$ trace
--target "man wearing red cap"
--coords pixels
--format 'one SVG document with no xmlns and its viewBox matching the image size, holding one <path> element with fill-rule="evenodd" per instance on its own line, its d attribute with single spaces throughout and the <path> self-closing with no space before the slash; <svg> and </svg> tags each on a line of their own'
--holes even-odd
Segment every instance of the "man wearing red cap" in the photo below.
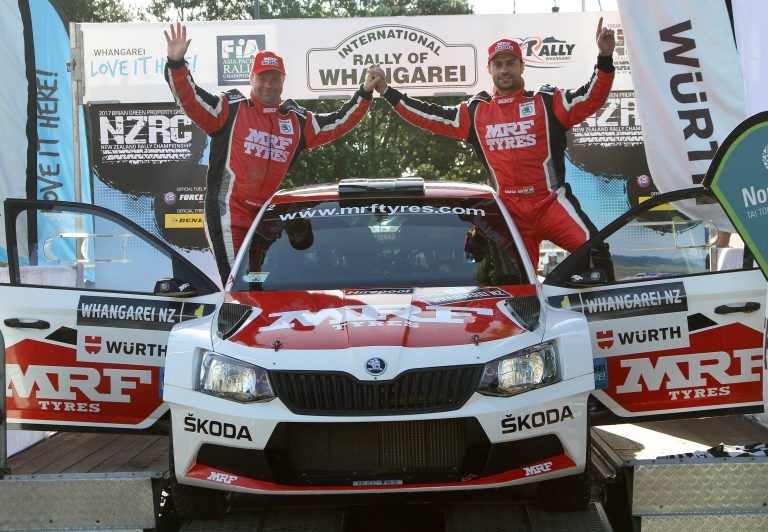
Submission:
<svg viewBox="0 0 768 532">
<path fill-rule="evenodd" d="M 512 39 L 501 39 L 489 46 L 487 68 L 493 82 L 493 95 L 481 92 L 457 106 L 444 107 L 414 99 L 387 85 L 384 71 L 377 65 L 373 69 L 378 81 L 375 88 L 405 120 L 428 131 L 463 140 L 471 144 L 482 163 L 495 181 L 498 192 L 516 224 L 533 263 L 538 264 L 540 242 L 545 239 L 571 252 L 585 242 L 596 230 L 565 182 L 565 165 L 566 131 L 599 110 L 608 97 L 614 77 L 613 54 L 615 43 L 614 31 L 602 27 L 602 17 L 598 24 L 596 39 L 599 52 L 596 66 L 590 80 L 578 89 L 566 90 L 544 85 L 535 91 L 526 90 L 522 76 L 525 65 L 520 45 Z"/>
<path fill-rule="evenodd" d="M 165 70 L 165 76 L 176 100 L 195 124 L 211 137 L 205 208 L 205 229 L 222 281 L 225 285 L 235 257 L 252 222 L 265 202 L 278 188 L 287 172 L 303 150 L 325 144 L 342 136 L 358 124 L 370 106 L 375 79 L 369 71 L 365 82 L 341 108 L 333 113 L 315 114 L 297 105 L 293 100 L 281 100 L 285 73 L 283 59 L 271 51 L 260 51 L 255 55 L 250 74 L 251 93 L 247 98 L 236 89 L 217 95 L 210 94 L 195 84 L 184 58 L 190 43 L 185 26 L 176 22 L 165 33 L 168 59 Z"/>
</svg>

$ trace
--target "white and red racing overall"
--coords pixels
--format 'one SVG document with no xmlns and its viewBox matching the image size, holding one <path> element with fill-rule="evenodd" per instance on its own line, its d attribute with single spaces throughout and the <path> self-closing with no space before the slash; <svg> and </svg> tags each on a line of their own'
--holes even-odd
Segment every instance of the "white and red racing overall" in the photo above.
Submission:
<svg viewBox="0 0 768 532">
<path fill-rule="evenodd" d="M 286 100 L 278 106 L 265 106 L 253 97 L 247 98 L 236 89 L 214 96 L 196 85 L 184 61 L 167 60 L 165 75 L 176 100 L 195 124 L 211 137 L 205 200 L 205 230 L 224 284 L 227 280 L 233 261 L 253 220 L 266 200 L 274 194 L 289 169 L 303 150 L 325 144 L 342 136 L 353 128 L 368 111 L 373 94 L 361 88 L 338 110 L 331 113 L 317 114 L 300 107 L 293 100 Z"/>
<path fill-rule="evenodd" d="M 570 252 L 585 242 L 596 230 L 565 182 L 565 168 L 566 130 L 581 122 L 601 108 L 610 92 L 614 76 L 613 57 L 598 56 L 597 64 L 589 81 L 578 89 L 566 90 L 544 85 L 535 91 L 526 91 L 524 87 L 514 94 L 492 97 L 484 91 L 456 106 L 441 106 L 414 99 L 389 86 L 383 94 L 399 115 L 412 124 L 432 132 L 463 140 L 471 144 L 481 161 L 495 181 L 498 192 L 519 230 L 531 259 L 537 264 L 541 240 L 548 240 Z"/>
</svg>

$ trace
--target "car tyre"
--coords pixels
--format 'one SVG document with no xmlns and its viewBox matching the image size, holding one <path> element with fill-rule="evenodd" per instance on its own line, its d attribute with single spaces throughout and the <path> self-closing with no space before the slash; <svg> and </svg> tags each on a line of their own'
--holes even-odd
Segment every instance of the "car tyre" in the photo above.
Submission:
<svg viewBox="0 0 768 532">
<path fill-rule="evenodd" d="M 579 511 L 586 510 L 591 499 L 591 445 L 588 437 L 587 446 L 585 470 L 578 474 L 542 482 L 539 486 L 538 492 L 539 496 L 539 506 L 545 510 L 564 511 Z"/>
<path fill-rule="evenodd" d="M 226 516 L 231 508 L 232 500 L 232 494 L 229 492 L 187 485 L 179 483 L 175 474 L 172 437 L 169 437 L 169 455 L 170 477 L 169 487 L 170 497 L 176 514 L 181 520 L 198 519 L 217 519 Z"/>
</svg>

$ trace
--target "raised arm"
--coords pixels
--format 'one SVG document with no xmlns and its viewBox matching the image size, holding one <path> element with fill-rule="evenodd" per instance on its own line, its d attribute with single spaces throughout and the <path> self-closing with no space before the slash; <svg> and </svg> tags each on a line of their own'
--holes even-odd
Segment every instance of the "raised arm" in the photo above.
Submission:
<svg viewBox="0 0 768 532">
<path fill-rule="evenodd" d="M 379 65 L 372 65 L 369 69 L 375 81 L 374 89 L 391 104 L 395 112 L 408 122 L 420 128 L 433 133 L 463 140 L 467 140 L 471 131 L 471 122 L 466 104 L 462 103 L 456 106 L 442 106 L 410 97 L 387 84 L 385 72 Z"/>
<path fill-rule="evenodd" d="M 167 47 L 168 60 L 165 66 L 164 74 L 175 99 L 192 121 L 206 133 L 211 134 L 221 128 L 226 122 L 229 110 L 227 103 L 222 96 L 211 94 L 196 85 L 186 65 L 185 56 L 191 41 L 187 36 L 186 27 L 179 22 L 171 24 L 168 31 L 164 31 Z"/>
<path fill-rule="evenodd" d="M 615 74 L 615 69 L 613 63 L 613 54 L 615 47 L 615 38 L 614 31 L 603 26 L 603 18 L 601 17 L 598 23 L 596 34 L 596 41 L 599 52 L 595 68 L 588 82 L 580 88 L 566 90 L 554 89 L 553 110 L 559 122 L 568 128 L 578 124 L 593 114 L 603 106 L 610 93 Z"/>
</svg>

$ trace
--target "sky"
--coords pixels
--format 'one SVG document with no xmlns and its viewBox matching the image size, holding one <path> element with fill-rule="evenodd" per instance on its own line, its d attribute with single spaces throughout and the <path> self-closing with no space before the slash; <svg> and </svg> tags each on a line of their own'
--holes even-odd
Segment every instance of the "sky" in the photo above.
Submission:
<svg viewBox="0 0 768 532">
<path fill-rule="evenodd" d="M 557 6 L 561 12 L 598 11 L 618 11 L 617 0 L 469 0 L 476 14 L 500 14 L 523 13 L 544 13 L 551 12 L 553 6 Z"/>
<path fill-rule="evenodd" d="M 551 12 L 553 6 L 557 6 L 561 12 L 598 11 L 618 11 L 617 0 L 469 0 L 476 14 L 501 14 L 524 13 L 546 13 Z M 123 0 L 124 4 L 140 7 L 148 5 L 151 0 Z"/>
</svg>

